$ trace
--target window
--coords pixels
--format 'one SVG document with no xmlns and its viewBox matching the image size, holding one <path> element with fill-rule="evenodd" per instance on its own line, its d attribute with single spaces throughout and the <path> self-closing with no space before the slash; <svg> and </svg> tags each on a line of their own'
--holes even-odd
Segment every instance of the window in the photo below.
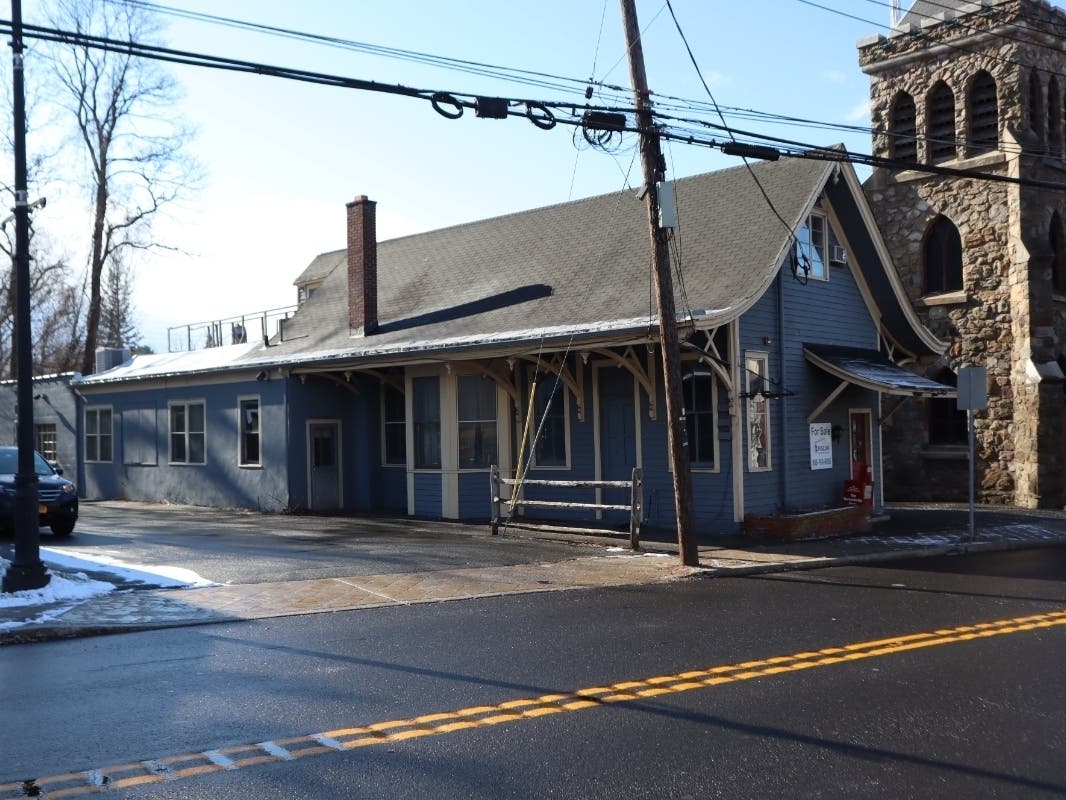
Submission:
<svg viewBox="0 0 1066 800">
<path fill-rule="evenodd" d="M 961 238 L 955 225 L 945 217 L 939 216 L 931 223 L 923 247 L 923 271 L 925 282 L 925 294 L 931 294 L 963 290 L 962 251 Z"/>
<path fill-rule="evenodd" d="M 1047 150 L 1052 156 L 1061 158 L 1063 146 L 1062 133 L 1062 108 L 1061 97 L 1057 81 L 1053 76 L 1049 81 L 1047 91 Z"/>
<path fill-rule="evenodd" d="M 435 377 L 419 377 L 412 380 L 412 402 L 414 437 L 414 465 L 416 469 L 441 469 L 440 435 L 440 396 L 439 379 Z"/>
<path fill-rule="evenodd" d="M 956 154 L 955 101 L 953 91 L 942 81 L 937 83 L 929 93 L 927 105 L 927 137 L 929 162 L 934 163 L 954 159 Z"/>
<path fill-rule="evenodd" d="M 383 427 L 383 463 L 387 465 L 406 465 L 406 403 L 404 393 L 395 386 L 387 383 L 383 383 L 381 396 Z"/>
<path fill-rule="evenodd" d="M 827 232 L 828 224 L 826 218 L 820 214 L 812 213 L 805 224 L 797 231 L 797 253 L 799 261 L 798 269 L 809 278 L 824 280 L 828 279 L 827 264 Z"/>
<path fill-rule="evenodd" d="M 957 398 L 934 397 L 928 400 L 928 445 L 963 445 L 968 443 L 968 421 L 966 411 L 957 409 Z M 957 374 L 950 370 L 943 370 L 934 379 L 943 384 L 957 386 Z"/>
<path fill-rule="evenodd" d="M 690 453 L 690 463 L 693 468 L 712 469 L 717 468 L 716 389 L 713 375 L 704 365 L 688 368 L 682 377 L 683 397 L 687 434 Z"/>
<path fill-rule="evenodd" d="M 239 404 L 239 435 L 240 439 L 239 454 L 239 465 L 244 466 L 261 466 L 260 406 L 258 398 L 241 400 Z"/>
<path fill-rule="evenodd" d="M 769 388 L 768 356 L 764 354 L 745 354 L 745 381 L 747 402 L 748 462 L 749 471 L 765 471 L 771 469 L 771 458 L 770 419 L 768 401 L 766 394 Z"/>
<path fill-rule="evenodd" d="M 532 422 L 532 434 L 539 434 L 534 447 L 534 463 L 536 467 L 569 467 L 568 446 L 568 400 L 567 391 L 561 380 L 552 374 L 538 380 L 534 402 L 534 418 Z"/>
<path fill-rule="evenodd" d="M 458 421 L 458 468 L 463 469 L 487 468 L 497 461 L 496 383 L 492 379 L 484 376 L 458 376 L 457 381 Z"/>
<path fill-rule="evenodd" d="M 998 145 L 998 107 L 996 83 L 989 73 L 982 70 L 975 76 L 970 88 L 967 102 L 969 117 L 969 154 L 972 155 L 996 149 Z"/>
<path fill-rule="evenodd" d="M 205 464 L 205 407 L 203 402 L 189 402 L 170 404 L 170 463 L 179 464 Z"/>
<path fill-rule="evenodd" d="M 49 462 L 57 462 L 57 432 L 55 423 L 40 423 L 35 425 L 35 430 L 36 450 Z"/>
<path fill-rule="evenodd" d="M 1044 140 L 1044 125 L 1043 94 L 1038 71 L 1034 69 L 1030 72 L 1029 87 L 1029 127 L 1041 144 Z"/>
<path fill-rule="evenodd" d="M 1055 293 L 1066 294 L 1066 236 L 1060 216 L 1056 210 L 1052 216 L 1049 234 L 1049 242 L 1052 255 L 1052 288 Z"/>
<path fill-rule="evenodd" d="M 917 162 L 916 133 L 916 109 L 915 104 L 911 96 L 905 92 L 900 92 L 893 100 L 889 117 L 890 151 L 891 157 L 904 161 Z"/>
<path fill-rule="evenodd" d="M 85 409 L 85 460 L 89 462 L 112 462 L 112 410 L 108 408 L 97 407 Z"/>
</svg>

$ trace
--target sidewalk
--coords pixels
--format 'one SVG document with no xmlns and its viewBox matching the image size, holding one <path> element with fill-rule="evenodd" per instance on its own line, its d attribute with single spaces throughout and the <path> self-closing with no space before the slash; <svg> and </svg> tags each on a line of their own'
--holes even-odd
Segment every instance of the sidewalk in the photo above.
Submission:
<svg viewBox="0 0 1066 800">
<path fill-rule="evenodd" d="M 691 568 L 678 564 L 676 543 L 646 541 L 643 553 L 634 554 L 610 540 L 594 539 L 604 545 L 602 555 L 541 563 L 347 577 L 164 590 L 130 590 L 98 596 L 66 610 L 47 605 L 0 609 L 0 645 L 118 632 L 515 594 L 644 584 L 705 577 L 738 576 L 956 553 L 998 551 L 1066 544 L 1066 512 L 981 509 L 972 542 L 968 534 L 966 511 L 957 506 L 896 507 L 868 534 L 799 542 L 754 541 L 737 536 L 711 540 L 699 547 L 700 566 Z M 505 535 L 572 539 L 576 536 L 510 528 Z"/>
</svg>

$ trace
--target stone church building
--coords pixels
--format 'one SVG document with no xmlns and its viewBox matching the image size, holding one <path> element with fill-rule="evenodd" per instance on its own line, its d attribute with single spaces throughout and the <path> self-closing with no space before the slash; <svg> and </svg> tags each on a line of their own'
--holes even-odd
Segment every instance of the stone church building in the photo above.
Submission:
<svg viewBox="0 0 1066 800">
<path fill-rule="evenodd" d="M 953 383 L 960 366 L 985 366 L 988 373 L 988 408 L 976 416 L 978 502 L 1061 509 L 1066 501 L 1066 397 L 1063 371 L 1066 360 L 1066 13 L 1042 0 L 917 0 L 887 34 L 858 42 L 860 67 L 870 76 L 874 156 L 896 162 L 876 169 L 864 187 L 907 292 L 925 325 L 950 346 L 939 362 L 914 366 L 940 382 Z M 887 499 L 966 500 L 967 418 L 950 399 L 911 400 L 882 410 Z"/>
</svg>

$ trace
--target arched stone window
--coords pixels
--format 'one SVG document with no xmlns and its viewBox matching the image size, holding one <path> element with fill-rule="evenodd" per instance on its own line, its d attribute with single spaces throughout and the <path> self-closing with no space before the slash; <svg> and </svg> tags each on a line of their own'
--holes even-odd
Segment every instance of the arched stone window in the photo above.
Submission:
<svg viewBox="0 0 1066 800">
<path fill-rule="evenodd" d="M 929 399 L 927 408 L 928 414 L 928 445 L 962 445 L 968 443 L 968 420 L 966 411 L 959 411 L 955 398 L 945 398 L 935 397 Z M 945 385 L 957 386 L 957 375 L 949 369 L 943 369 L 933 379 Z"/>
<path fill-rule="evenodd" d="M 997 89 L 995 81 L 989 73 L 982 70 L 975 75 L 970 87 L 967 100 L 968 122 L 968 153 L 972 155 L 991 150 L 997 149 L 999 129 Z"/>
<path fill-rule="evenodd" d="M 930 91 L 927 98 L 927 117 L 926 134 L 928 145 L 928 159 L 932 163 L 955 159 L 956 153 L 955 101 L 953 92 L 947 84 L 940 80 Z"/>
<path fill-rule="evenodd" d="M 1062 127 L 1062 106 L 1060 90 L 1056 78 L 1052 77 L 1049 81 L 1047 89 L 1047 150 L 1052 156 L 1061 158 L 1063 150 Z"/>
<path fill-rule="evenodd" d="M 917 161 L 916 134 L 916 109 L 915 104 L 911 96 L 905 92 L 899 92 L 893 99 L 890 110 L 889 130 L 890 138 L 890 156 L 896 159 L 913 162 Z"/>
<path fill-rule="evenodd" d="M 1066 232 L 1064 232 L 1061 218 L 1057 210 L 1052 216 L 1049 232 L 1049 244 L 1052 255 L 1052 287 L 1054 292 L 1066 295 Z"/>
<path fill-rule="evenodd" d="M 931 224 L 927 231 L 922 250 L 922 261 L 924 280 L 924 293 L 931 294 L 959 291 L 963 289 L 962 251 L 961 237 L 956 227 L 947 217 L 939 216 Z"/>
<path fill-rule="evenodd" d="M 1030 74 L 1029 85 L 1029 127 L 1041 144 L 1045 141 L 1044 124 L 1045 120 L 1043 98 L 1043 90 L 1037 70 L 1033 69 Z"/>
</svg>

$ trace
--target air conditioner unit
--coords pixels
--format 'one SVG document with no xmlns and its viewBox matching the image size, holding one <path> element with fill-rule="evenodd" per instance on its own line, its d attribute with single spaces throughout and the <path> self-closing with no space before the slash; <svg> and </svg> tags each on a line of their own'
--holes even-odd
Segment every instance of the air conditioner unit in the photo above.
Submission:
<svg viewBox="0 0 1066 800">
<path fill-rule="evenodd" d="M 848 264 L 846 249 L 842 246 L 838 245 L 833 245 L 830 249 L 830 261 L 831 265 L 840 266 Z"/>
</svg>

